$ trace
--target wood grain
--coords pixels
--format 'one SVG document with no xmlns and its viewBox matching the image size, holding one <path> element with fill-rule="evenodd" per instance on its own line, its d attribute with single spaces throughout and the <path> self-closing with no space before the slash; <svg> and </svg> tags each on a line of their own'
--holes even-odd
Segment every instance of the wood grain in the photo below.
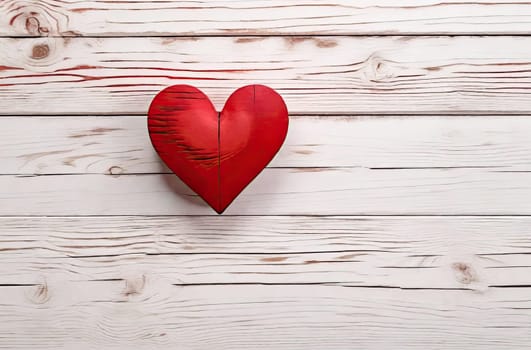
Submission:
<svg viewBox="0 0 531 350">
<path fill-rule="evenodd" d="M 311 168 L 284 168 L 280 169 L 266 169 L 248 186 L 225 213 L 233 215 L 426 215 L 531 215 L 531 171 L 513 171 L 494 168 L 420 169 Z M 208 215 L 214 213 L 173 174 L 116 175 L 90 175 L 11 176 L 0 176 L 0 215 Z"/>
<path fill-rule="evenodd" d="M 16 284 L 37 285 L 47 281 L 80 282 L 94 280 L 116 281 L 141 276 L 148 280 L 155 278 L 177 285 L 269 284 L 278 285 L 311 284 L 410 289 L 473 290 L 479 293 L 489 293 L 492 289 L 531 285 L 531 217 L 353 217 L 221 217 L 160 217 L 0 218 L 2 233 L 0 240 L 0 285 Z"/>
<path fill-rule="evenodd" d="M 449 349 L 499 349 L 524 348 L 529 340 L 531 323 L 529 234 L 531 217 L 301 217 L 217 217 L 115 217 L 1 218 L 0 257 L 0 346 L 11 349 L 26 348 L 38 343 L 40 348 L 150 348 L 179 345 L 182 349 L 203 349 L 216 343 L 216 348 L 301 349 L 308 346 L 350 350 L 353 344 L 363 344 L 364 348 L 422 349 L 428 346 Z"/>
<path fill-rule="evenodd" d="M 236 88 L 253 83 L 268 85 L 276 89 L 285 99 L 291 114 L 481 114 L 531 114 L 529 85 L 531 81 L 531 37 L 336 37 L 332 38 L 300 37 L 249 38 L 245 37 L 212 37 L 205 38 L 0 38 L 0 95 L 0 110 L 2 115 L 146 114 L 149 103 L 158 91 L 167 86 L 179 83 L 196 85 L 209 95 L 218 109 Z"/>
<path fill-rule="evenodd" d="M 237 0 L 229 1 L 223 0 L 202 2 L 190 1 L 106 1 L 42 0 L 38 1 L 4 0 L 0 3 L 0 34 L 12 36 L 135 36 L 158 35 L 277 35 L 301 34 L 370 35 L 409 34 L 530 34 L 531 6 L 527 0 L 491 0 L 473 1 L 451 0 L 442 2 L 433 0 L 418 0 L 414 2 L 402 0 L 310 0 L 302 2 L 294 0 L 247 1 Z"/>
<path fill-rule="evenodd" d="M 379 168 L 455 168 L 494 167 L 500 170 L 531 170 L 531 145 L 528 138 L 531 133 L 531 119 L 525 116 L 492 116 L 470 117 L 441 116 L 389 117 L 384 118 L 370 117 L 329 116 L 323 117 L 302 116 L 291 118 L 288 137 L 280 152 L 270 165 L 271 168 L 317 168 L 330 167 Z M 148 136 L 145 116 L 120 116 L 112 117 L 96 116 L 74 117 L 0 117 L 0 173 L 16 175 L 49 174 L 114 174 L 169 173 L 168 169 L 162 165 L 151 144 Z M 27 132 L 28 124 L 32 126 L 31 132 Z"/>
<path fill-rule="evenodd" d="M 173 286 L 160 279 L 137 276 L 125 281 L 93 281 L 70 283 L 60 281 L 32 286 L 0 287 L 2 302 L 0 306 L 0 332 L 3 341 L 1 346 L 7 349 L 27 349 L 38 343 L 40 349 L 74 348 L 79 349 L 124 349 L 128 348 L 143 349 L 172 348 L 197 350 L 211 348 L 226 350 L 233 349 L 305 349 L 312 347 L 323 349 L 422 349 L 429 348 L 460 349 L 525 349 L 530 339 L 529 288 L 508 288 L 496 289 L 483 294 L 471 291 L 411 290 L 373 288 L 352 288 L 337 286 L 265 286 L 261 285 L 241 286 L 197 286 L 189 287 Z"/>
</svg>

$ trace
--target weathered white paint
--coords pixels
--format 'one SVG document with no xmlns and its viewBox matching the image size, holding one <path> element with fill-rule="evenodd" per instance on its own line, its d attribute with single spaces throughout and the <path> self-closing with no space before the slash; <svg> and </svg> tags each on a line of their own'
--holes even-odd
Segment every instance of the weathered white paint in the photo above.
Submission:
<svg viewBox="0 0 531 350">
<path fill-rule="evenodd" d="M 506 170 L 494 168 L 420 169 L 315 168 L 283 168 L 279 169 L 265 169 L 241 194 L 225 213 L 232 215 L 363 215 L 367 214 L 384 215 L 462 215 L 531 215 L 531 172 Z M 0 215 L 204 215 L 215 214 L 198 196 L 193 193 L 173 174 L 114 175 L 87 174 L 83 175 L 17 176 L 9 175 L 0 176 Z"/>
<path fill-rule="evenodd" d="M 501 170 L 531 170 L 531 118 L 524 116 L 503 116 L 457 117 L 453 116 L 379 117 L 330 116 L 320 117 L 303 116 L 291 117 L 289 133 L 285 143 L 269 167 L 338 167 L 371 168 L 451 168 L 492 167 Z M 151 144 L 147 132 L 145 116 L 86 117 L 75 116 L 71 117 L 36 117 L 30 118 L 0 117 L 0 173 L 16 175 L 47 174 L 114 174 L 169 173 L 168 169 L 162 165 Z M 32 132 L 27 132 L 30 123 Z"/>
<path fill-rule="evenodd" d="M 407 113 L 478 114 L 530 114 L 531 89 L 531 37 L 297 37 L 117 38 L 0 38 L 0 95 L 0 115 L 17 114 L 146 114 L 150 101 L 164 87 L 175 84 L 192 84 L 204 90 L 218 108 L 222 107 L 229 95 L 244 84 L 258 83 L 271 86 L 283 94 L 291 114 L 395 114 Z"/>
<path fill-rule="evenodd" d="M 3 346 L 12 349 L 38 348 L 43 349 L 96 349 L 156 349 L 170 347 L 177 349 L 203 350 L 213 348 L 226 350 L 237 349 L 307 349 L 311 347 L 322 349 L 423 349 L 430 348 L 459 349 L 525 349 L 530 342 L 529 288 L 497 288 L 484 293 L 471 291 L 409 290 L 378 288 L 357 288 L 329 285 L 270 285 L 173 286 L 163 279 L 133 275 L 124 280 L 72 282 L 52 281 L 34 286 L 21 286 L 1 288 L 3 294 L 0 318 L 0 330 Z"/>
<path fill-rule="evenodd" d="M 447 0 L 443 2 L 435 0 L 317 0 L 298 1 L 294 0 L 238 0 L 178 1 L 174 0 L 156 1 L 140 0 L 116 1 L 94 0 L 90 1 L 54 0 L 24 1 L 20 0 L 3 0 L 0 4 L 0 33 L 13 36 L 44 35 L 77 36 L 134 36 L 157 35 L 226 35 L 323 34 L 385 35 L 394 34 L 464 34 L 530 34 L 531 11 L 528 0 L 489 0 L 475 1 Z"/>
<path fill-rule="evenodd" d="M 266 346 L 301 348 L 306 344 L 345 349 L 353 342 L 369 348 L 407 348 L 437 345 L 449 349 L 482 347 L 490 349 L 521 347 L 529 340 L 530 307 L 528 277 L 529 217 L 222 217 L 181 217 L 1 218 L 0 293 L 1 300 L 0 327 L 4 342 L 12 348 L 27 348 L 38 342 L 40 348 L 64 347 L 143 348 L 177 344 L 187 349 L 203 349 L 218 338 L 217 348 L 262 348 Z"/>
<path fill-rule="evenodd" d="M 0 240 L 0 284 L 39 284 L 46 280 L 60 281 L 115 280 L 142 275 L 149 279 L 156 277 L 174 284 L 293 284 L 300 283 L 408 289 L 463 289 L 486 293 L 493 288 L 509 288 L 527 283 L 531 272 L 527 251 L 531 240 L 531 222 L 529 217 L 373 217 L 250 217 L 211 216 L 207 217 L 114 217 L 0 218 L 0 224 L 3 228 Z"/>
</svg>

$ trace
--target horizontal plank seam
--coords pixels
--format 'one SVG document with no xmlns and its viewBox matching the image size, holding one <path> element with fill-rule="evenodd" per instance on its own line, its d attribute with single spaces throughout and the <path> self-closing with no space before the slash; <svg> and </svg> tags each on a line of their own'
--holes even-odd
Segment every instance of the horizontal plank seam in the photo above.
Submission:
<svg viewBox="0 0 531 350">
<path fill-rule="evenodd" d="M 143 256 L 189 256 L 208 255 L 212 256 L 229 255 L 262 256 L 276 256 L 303 255 L 336 254 L 354 254 L 377 253 L 398 253 L 393 251 L 377 249 L 347 249 L 343 250 L 305 251 L 257 252 L 253 251 L 249 252 L 235 252 L 231 251 L 219 252 L 177 252 L 160 253 L 138 252 L 125 253 L 105 254 L 81 255 L 71 255 L 67 254 L 59 256 L 55 256 L 43 257 L 46 259 L 63 259 L 67 258 L 74 259 L 88 259 L 99 258 L 120 257 Z M 475 254 L 476 256 L 483 257 L 506 255 L 531 255 L 531 252 L 525 251 L 518 251 L 507 253 L 489 253 Z M 380 266 L 380 268 L 409 268 L 413 269 L 428 268 L 437 268 L 441 266 Z M 287 263 L 271 262 L 271 265 L 298 265 L 301 263 Z M 428 254 L 421 257 L 439 257 L 442 255 L 432 254 Z M 338 263 L 349 262 L 347 259 L 342 261 L 333 261 Z M 409 255 L 409 257 L 420 257 L 420 255 Z M 530 267 L 528 266 L 508 266 L 511 267 Z M 495 268 L 507 268 L 507 265 L 502 267 L 492 267 Z M 333 236 L 333 233 L 328 234 Z"/>
<path fill-rule="evenodd" d="M 345 282 L 322 282 L 278 283 L 256 282 L 236 282 L 232 283 L 228 282 L 214 282 L 210 283 L 176 283 L 170 284 L 176 287 L 184 287 L 227 286 L 254 286 L 258 285 L 265 286 L 311 286 L 334 287 L 354 288 L 375 289 L 392 289 L 418 291 L 430 291 L 434 290 L 443 291 L 468 291 L 476 293 L 477 292 L 474 288 L 454 287 L 442 288 L 434 287 L 405 287 L 389 285 L 353 285 L 345 284 Z M 507 285 L 489 285 L 488 288 L 516 289 L 527 288 L 531 288 L 531 284 L 527 284 L 515 285 L 509 284 Z M 18 284 L 0 284 L 0 287 L 29 287 L 42 286 L 42 284 Z M 90 280 L 87 282 L 120 282 L 124 279 L 96 279 L 94 280 Z"/>
<path fill-rule="evenodd" d="M 441 166 L 407 167 L 377 167 L 355 166 L 294 166 L 290 167 L 276 166 L 267 166 L 266 169 L 278 169 L 291 170 L 304 169 L 308 170 L 315 169 L 316 171 L 323 170 L 361 169 L 376 171 L 389 171 L 412 170 L 447 170 L 470 169 L 491 169 L 510 168 L 510 166 L 490 166 L 486 165 L 484 166 Z M 174 174 L 170 171 L 164 172 L 152 172 L 111 174 L 99 172 L 69 173 L 45 173 L 41 174 L 33 173 L 0 173 L 0 177 L 5 176 L 13 176 L 22 178 L 27 177 L 67 176 L 93 176 L 97 175 L 106 176 L 110 176 L 115 178 L 125 176 L 141 176 L 164 175 L 169 175 Z M 502 171 L 498 170 L 494 172 L 516 172 L 520 173 L 531 172 L 526 170 L 508 170 Z"/>
<path fill-rule="evenodd" d="M 469 288 L 463 288 L 457 287 L 453 288 L 421 287 L 405 287 L 389 285 L 353 285 L 345 284 L 345 282 L 307 282 L 279 283 L 257 282 L 236 282 L 232 283 L 228 282 L 212 282 L 210 283 L 175 283 L 171 285 L 179 287 L 208 286 L 227 286 L 250 285 L 279 286 L 295 286 L 302 285 L 325 286 L 336 286 L 350 288 L 389 289 L 414 290 L 435 290 L 466 291 L 475 291 L 475 289 Z M 509 284 L 503 288 L 510 288 Z"/>
<path fill-rule="evenodd" d="M 109 254 L 83 255 L 72 255 L 66 254 L 63 256 L 54 256 L 46 257 L 46 259 L 63 259 L 65 258 L 80 259 L 101 258 L 133 256 L 185 256 L 208 255 L 244 255 L 251 256 L 255 255 L 260 256 L 283 255 L 311 255 L 328 254 L 363 253 L 391 253 L 391 251 L 376 249 L 345 249 L 343 250 L 306 251 L 294 251 L 272 252 L 212 252 L 189 252 L 167 253 L 158 253 L 140 252 Z M 272 262 L 271 265 L 282 265 L 286 263 L 278 263 Z M 521 255 L 525 253 L 511 253 L 514 255 Z M 430 255 L 430 257 L 435 257 L 439 255 Z M 491 254 L 483 254 L 487 256 Z"/>
<path fill-rule="evenodd" d="M 357 111 L 336 113 L 337 112 L 290 112 L 289 117 L 350 117 L 354 118 L 365 117 L 383 118 L 392 117 L 418 117 L 422 116 L 431 117 L 491 117 L 518 116 L 527 117 L 531 116 L 531 110 L 527 111 L 479 111 L 458 111 L 454 112 L 448 111 L 428 111 L 414 112 L 416 111 L 406 112 L 402 111 L 396 112 L 377 112 L 373 113 L 367 112 L 355 112 Z M 124 113 L 120 112 L 112 113 L 107 112 L 103 113 L 68 113 L 62 114 L 57 112 L 49 114 L 45 113 L 40 114 L 30 113 L 12 113 L 4 114 L 0 113 L 0 118 L 60 118 L 83 117 L 142 117 L 147 118 L 147 109 L 145 113 Z"/>
<path fill-rule="evenodd" d="M 299 33 L 291 34 L 287 33 L 265 34 L 247 34 L 243 33 L 239 34 L 164 34 L 153 35 L 151 34 L 145 35 L 141 34 L 113 35 L 48 35 L 44 36 L 24 35 L 0 35 L 0 38 L 19 39 L 52 38 L 94 38 L 98 39 L 107 38 L 241 38 L 273 38 L 277 37 L 284 38 L 298 38 L 303 37 L 330 38 L 353 37 L 490 37 L 527 37 L 531 36 L 531 32 L 504 32 L 504 33 L 484 31 L 480 33 L 476 32 L 428 32 L 420 34 L 415 32 L 391 33 L 387 34 L 374 32 L 352 33 L 347 32 L 339 34 L 313 33 Z"/>
<path fill-rule="evenodd" d="M 490 112 L 479 111 L 472 114 L 468 114 L 464 112 L 455 113 L 446 111 L 433 114 L 429 112 L 423 112 L 408 114 L 401 112 L 394 113 L 390 112 L 373 114 L 369 112 L 365 112 L 361 114 L 341 112 L 343 113 L 290 113 L 289 117 L 294 119 L 313 118 L 327 117 L 334 118 L 349 118 L 365 120 L 369 118 L 373 118 L 377 119 L 384 118 L 399 118 L 438 117 L 442 118 L 469 117 L 519 117 L 526 118 L 531 116 L 531 110 L 529 113 L 501 112 L 497 112 L 486 114 Z M 81 117 L 90 118 L 98 118 L 102 117 L 109 118 L 139 118 L 146 119 L 148 114 L 134 113 L 107 113 L 77 114 L 73 113 L 63 114 L 56 114 L 0 114 L 0 119 L 5 118 L 27 118 L 52 119 L 50 118 L 64 119 Z"/>
<path fill-rule="evenodd" d="M 267 217 L 271 218 L 278 217 L 305 218 L 392 218 L 394 217 L 399 218 L 403 217 L 412 218 L 429 218 L 448 217 L 471 218 L 531 218 L 531 214 L 520 214 L 516 213 L 512 214 L 432 214 L 415 213 L 411 214 L 335 214 L 331 215 L 323 214 L 266 214 L 262 215 L 250 214 L 224 214 L 220 215 L 216 214 L 199 214 L 153 215 L 131 215 L 124 214 L 102 215 L 101 214 L 95 215 L 0 215 L 0 219 L 47 218 L 61 218 L 65 219 L 72 218 L 163 218 L 200 217 L 227 217 L 236 218 L 240 217 L 249 218 L 258 218 Z"/>
</svg>

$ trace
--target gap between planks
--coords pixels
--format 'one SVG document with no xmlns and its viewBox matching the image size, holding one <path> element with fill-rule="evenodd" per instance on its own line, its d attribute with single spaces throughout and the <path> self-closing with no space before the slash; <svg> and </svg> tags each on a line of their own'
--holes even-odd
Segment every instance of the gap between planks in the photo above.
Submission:
<svg viewBox="0 0 531 350">
<path fill-rule="evenodd" d="M 404 118 L 411 118 L 423 116 L 432 117 L 491 117 L 514 116 L 519 116 L 526 117 L 531 116 L 531 111 L 444 111 L 401 111 L 396 113 L 392 112 L 367 112 L 353 113 L 319 112 L 297 112 L 289 113 L 289 118 L 320 117 L 343 118 L 350 118 L 354 119 L 361 118 L 387 118 L 391 117 Z M 114 112 L 93 113 L 89 114 L 85 113 L 67 113 L 63 114 L 56 112 L 49 114 L 22 113 L 0 114 L 0 119 L 5 118 L 66 118 L 95 117 L 140 117 L 147 118 L 147 111 L 144 113 L 128 113 Z"/>
<path fill-rule="evenodd" d="M 92 39 L 149 38 L 187 39 L 214 38 L 268 38 L 361 38 L 397 38 L 401 37 L 412 38 L 432 38 L 475 37 L 531 37 L 531 33 L 497 33 L 493 32 L 471 33 L 467 33 L 433 32 L 435 33 L 417 34 L 413 33 L 395 34 L 341 34 L 262 34 L 241 34 L 219 35 L 211 34 L 203 35 L 199 34 L 193 35 L 175 35 L 171 34 L 165 35 L 110 35 L 106 36 L 98 35 L 85 35 L 79 36 L 57 35 L 35 36 L 26 36 L 0 35 L 0 39 L 36 39 L 40 38 L 61 39 L 83 38 Z"/>
<path fill-rule="evenodd" d="M 477 292 L 474 288 L 465 288 L 423 287 L 406 287 L 382 285 L 373 285 L 361 286 L 345 284 L 341 282 L 312 282 L 290 283 L 277 283 L 257 282 L 223 283 L 191 283 L 171 284 L 172 286 L 185 288 L 196 287 L 227 286 L 297 286 L 338 287 L 358 289 L 395 289 L 407 291 L 464 291 Z M 45 284 L 33 283 L 0 283 L 0 288 L 21 287 L 41 287 Z M 489 285 L 488 288 L 518 289 L 525 288 L 531 288 L 531 284 L 527 285 Z M 110 279 L 100 279 L 88 280 L 85 282 L 125 282 L 127 279 L 114 278 Z"/>
<path fill-rule="evenodd" d="M 266 216 L 270 218 L 279 217 L 304 218 L 342 218 L 361 219 L 365 217 L 374 218 L 383 217 L 381 218 L 404 217 L 431 218 L 442 217 L 477 218 L 492 217 L 513 218 L 531 217 L 531 214 L 352 214 L 348 215 L 340 214 L 279 214 L 272 215 L 240 214 L 230 214 L 212 215 L 194 214 L 190 215 L 176 214 L 172 215 L 164 214 L 157 215 L 141 214 L 134 215 L 112 214 L 108 215 L 102 214 L 96 214 L 94 215 L 0 215 L 0 218 L 99 218 L 97 217 L 106 218 L 167 218 L 194 217 L 233 217 L 258 218 Z"/>
</svg>

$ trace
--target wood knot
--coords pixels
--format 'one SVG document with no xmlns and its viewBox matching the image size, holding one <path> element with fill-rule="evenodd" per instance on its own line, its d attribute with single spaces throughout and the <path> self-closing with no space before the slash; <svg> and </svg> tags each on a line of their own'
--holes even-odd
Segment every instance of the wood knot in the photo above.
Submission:
<svg viewBox="0 0 531 350">
<path fill-rule="evenodd" d="M 50 300 L 50 295 L 48 287 L 46 283 L 45 283 L 38 285 L 34 288 L 29 296 L 28 296 L 31 301 L 32 302 L 36 304 L 43 304 Z"/>
<path fill-rule="evenodd" d="M 49 32 L 48 28 L 44 27 L 41 27 L 40 21 L 39 21 L 37 17 L 31 16 L 26 19 L 25 26 L 27 32 L 31 35 L 37 35 L 48 34 Z"/>
<path fill-rule="evenodd" d="M 42 22 L 48 23 L 47 18 L 50 14 L 49 11 L 37 6 L 30 5 L 29 7 L 23 5 L 16 8 L 16 11 L 9 21 L 9 25 L 13 27 L 16 32 L 26 34 L 30 36 L 41 36 L 48 35 L 50 31 L 48 27 L 42 25 Z"/>
<path fill-rule="evenodd" d="M 145 274 L 144 276 L 143 274 L 141 278 L 131 279 L 126 279 L 125 282 L 125 287 L 123 292 L 122 293 L 125 297 L 134 296 L 140 294 L 143 290 L 145 286 L 146 280 Z"/>
<path fill-rule="evenodd" d="M 108 170 L 108 174 L 113 176 L 117 177 L 122 174 L 123 174 L 124 170 L 124 169 L 119 166 L 111 166 Z"/>
<path fill-rule="evenodd" d="M 466 263 L 459 262 L 457 263 L 452 264 L 452 267 L 456 273 L 456 277 L 459 282 L 465 284 L 469 284 L 477 280 L 477 278 L 476 274 L 474 270 L 470 265 Z"/>
<path fill-rule="evenodd" d="M 376 54 L 372 54 L 367 60 L 365 64 L 365 68 L 363 71 L 366 80 L 372 82 L 378 82 L 387 80 L 394 77 L 393 68 L 388 64 L 389 62 L 380 57 Z"/>
<path fill-rule="evenodd" d="M 33 47 L 32 52 L 31 58 L 39 60 L 42 59 L 46 58 L 49 54 L 50 50 L 49 46 L 46 44 L 38 44 Z"/>
</svg>

